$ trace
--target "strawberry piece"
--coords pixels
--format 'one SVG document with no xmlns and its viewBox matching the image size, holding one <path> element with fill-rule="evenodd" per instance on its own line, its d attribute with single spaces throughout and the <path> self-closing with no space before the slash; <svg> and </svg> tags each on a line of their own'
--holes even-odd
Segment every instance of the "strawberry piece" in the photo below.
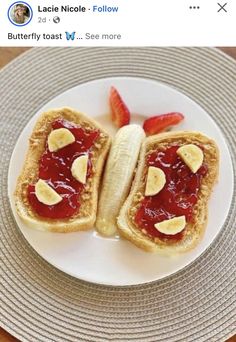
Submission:
<svg viewBox="0 0 236 342">
<path fill-rule="evenodd" d="M 175 112 L 171 112 L 173 113 L 170 113 L 159 115 L 154 116 L 149 118 L 145 120 L 143 124 L 143 128 L 147 135 L 151 135 L 159 133 L 165 130 L 171 126 L 175 125 L 179 123 L 184 119 L 184 115 L 180 113 Z"/>
<path fill-rule="evenodd" d="M 111 111 L 111 118 L 115 125 L 119 128 L 130 123 L 130 112 L 117 90 L 113 87 L 111 87 L 110 91 L 110 95 L 109 99 Z"/>
</svg>

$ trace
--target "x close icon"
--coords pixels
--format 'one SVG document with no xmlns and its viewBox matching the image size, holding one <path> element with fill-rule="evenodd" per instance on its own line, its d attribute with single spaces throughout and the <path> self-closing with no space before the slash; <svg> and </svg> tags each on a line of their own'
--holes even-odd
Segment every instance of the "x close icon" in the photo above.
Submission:
<svg viewBox="0 0 236 342">
<path fill-rule="evenodd" d="M 218 9 L 218 13 L 219 12 L 223 10 L 225 12 L 227 12 L 226 8 L 225 8 L 227 4 L 228 3 L 223 4 L 223 5 L 219 3 L 218 2 L 218 6 L 221 8 Z"/>
</svg>

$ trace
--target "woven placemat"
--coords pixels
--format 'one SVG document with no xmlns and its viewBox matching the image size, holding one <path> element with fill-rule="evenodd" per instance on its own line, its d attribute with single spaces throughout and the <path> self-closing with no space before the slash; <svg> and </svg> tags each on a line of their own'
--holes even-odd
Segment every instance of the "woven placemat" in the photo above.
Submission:
<svg viewBox="0 0 236 342">
<path fill-rule="evenodd" d="M 95 79 L 113 76 L 129 76 L 142 77 L 157 80 L 175 87 L 196 101 L 211 115 L 221 128 L 226 138 L 231 151 L 234 167 L 236 163 L 236 63 L 217 49 L 200 48 L 35 48 L 8 65 L 0 74 L 0 144 L 1 148 L 0 177 L 1 196 L 0 265 L 0 314 L 2 327 L 23 341 L 178 341 L 224 341 L 235 333 L 235 282 L 236 266 L 235 261 L 236 245 L 235 230 L 236 205 L 232 204 L 230 213 L 222 231 L 209 249 L 194 263 L 176 274 L 163 280 L 139 286 L 117 288 L 95 285 L 75 279 L 57 270 L 38 256 L 25 240 L 13 220 L 7 196 L 7 176 L 9 160 L 18 136 L 29 120 L 41 106 L 57 95 L 74 86 Z"/>
</svg>

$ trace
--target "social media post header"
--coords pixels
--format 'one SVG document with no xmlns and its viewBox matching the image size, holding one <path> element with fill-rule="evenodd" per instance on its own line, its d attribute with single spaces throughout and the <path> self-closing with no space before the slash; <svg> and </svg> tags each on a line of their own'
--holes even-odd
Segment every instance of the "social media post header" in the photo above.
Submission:
<svg viewBox="0 0 236 342">
<path fill-rule="evenodd" d="M 71 0 L 69 3 L 65 0 L 54 1 L 50 0 L 41 1 L 28 0 L 24 1 L 6 1 L 0 4 L 0 21 L 1 25 L 0 40 L 0 46 L 227 46 L 236 46 L 236 0 L 227 1 L 218 0 L 149 0 L 145 1 L 123 0 Z"/>
</svg>

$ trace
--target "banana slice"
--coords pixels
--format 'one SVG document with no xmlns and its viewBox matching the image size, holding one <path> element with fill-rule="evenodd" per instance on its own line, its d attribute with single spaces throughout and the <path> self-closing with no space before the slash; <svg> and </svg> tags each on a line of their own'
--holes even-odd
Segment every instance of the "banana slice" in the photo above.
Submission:
<svg viewBox="0 0 236 342">
<path fill-rule="evenodd" d="M 156 167 L 150 166 L 148 169 L 147 179 L 145 191 L 145 196 L 151 196 L 155 195 L 160 192 L 163 188 L 166 182 L 166 179 L 165 174 L 161 169 Z"/>
<path fill-rule="evenodd" d="M 177 153 L 184 162 L 191 170 L 194 173 L 196 173 L 201 166 L 203 162 L 204 156 L 203 151 L 197 146 L 193 144 L 187 144 L 189 145 L 184 145 L 179 148 L 178 147 Z"/>
<path fill-rule="evenodd" d="M 35 185 L 35 193 L 38 200 L 42 203 L 46 205 L 53 205 L 57 204 L 62 201 L 62 197 L 53 189 L 43 180 L 41 179 L 39 179 L 37 183 Z"/>
<path fill-rule="evenodd" d="M 87 170 L 88 166 L 88 156 L 87 154 L 85 155 L 80 156 L 74 160 L 71 167 L 71 171 L 74 178 L 81 183 L 84 184 L 86 183 Z"/>
<path fill-rule="evenodd" d="M 76 141 L 74 136 L 68 129 L 64 128 L 58 128 L 60 129 L 56 129 L 51 132 L 48 137 L 48 144 L 49 150 L 50 152 L 54 152 Z"/>
<path fill-rule="evenodd" d="M 181 216 L 166 220 L 165 220 L 154 225 L 157 230 L 163 234 L 174 235 L 180 232 L 185 228 L 186 222 L 185 216 Z"/>
</svg>

